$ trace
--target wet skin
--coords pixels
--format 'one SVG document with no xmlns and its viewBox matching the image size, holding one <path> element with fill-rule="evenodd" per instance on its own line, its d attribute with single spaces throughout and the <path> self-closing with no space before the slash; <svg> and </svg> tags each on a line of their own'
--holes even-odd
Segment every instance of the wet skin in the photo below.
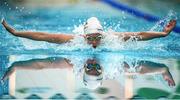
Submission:
<svg viewBox="0 0 180 100">
<path fill-rule="evenodd" d="M 167 33 L 170 33 L 174 27 L 175 27 L 177 22 L 175 21 L 177 20 L 170 20 L 170 22 L 165 26 L 163 31 Z"/>
</svg>

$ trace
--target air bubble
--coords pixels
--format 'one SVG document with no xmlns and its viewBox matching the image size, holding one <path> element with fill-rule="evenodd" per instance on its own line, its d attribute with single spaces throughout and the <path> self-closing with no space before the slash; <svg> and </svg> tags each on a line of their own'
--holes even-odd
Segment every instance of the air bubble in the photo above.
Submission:
<svg viewBox="0 0 180 100">
<path fill-rule="evenodd" d="M 79 18 L 79 23 L 81 23 L 82 22 Z"/>
</svg>

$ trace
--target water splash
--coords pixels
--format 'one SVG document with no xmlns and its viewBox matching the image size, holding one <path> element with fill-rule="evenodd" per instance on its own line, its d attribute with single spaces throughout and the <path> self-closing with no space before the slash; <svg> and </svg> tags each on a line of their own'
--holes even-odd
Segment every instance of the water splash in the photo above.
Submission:
<svg viewBox="0 0 180 100">
<path fill-rule="evenodd" d="M 169 21 L 173 19 L 177 20 L 177 16 L 175 12 L 172 10 L 170 10 L 166 17 L 165 17 L 156 23 L 150 30 L 151 31 L 163 31 L 163 29 L 165 26 L 166 25 L 167 25 Z"/>
</svg>

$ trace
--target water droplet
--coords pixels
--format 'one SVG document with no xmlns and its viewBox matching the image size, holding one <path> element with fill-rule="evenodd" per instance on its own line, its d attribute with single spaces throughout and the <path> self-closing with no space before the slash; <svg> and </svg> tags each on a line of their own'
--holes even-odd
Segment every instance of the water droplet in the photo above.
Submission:
<svg viewBox="0 0 180 100">
<path fill-rule="evenodd" d="M 124 10 L 123 12 L 122 10 L 122 14 L 125 14 Z"/>
<path fill-rule="evenodd" d="M 70 30 L 70 27 L 66 28 L 69 30 Z"/>
<path fill-rule="evenodd" d="M 81 20 L 79 18 L 79 23 L 81 23 Z"/>
<path fill-rule="evenodd" d="M 126 19 L 126 16 L 123 16 L 123 19 Z"/>
</svg>

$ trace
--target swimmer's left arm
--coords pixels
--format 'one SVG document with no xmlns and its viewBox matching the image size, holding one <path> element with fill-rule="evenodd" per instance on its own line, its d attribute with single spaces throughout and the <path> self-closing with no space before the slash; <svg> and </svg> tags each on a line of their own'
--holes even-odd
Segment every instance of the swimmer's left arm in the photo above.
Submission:
<svg viewBox="0 0 180 100">
<path fill-rule="evenodd" d="M 161 32 L 152 31 L 140 32 L 116 32 L 113 34 L 120 36 L 118 37 L 122 37 L 125 41 L 131 38 L 131 37 L 135 37 L 138 41 L 149 40 L 162 37 L 168 36 L 169 34 L 173 29 L 176 25 L 176 20 L 172 19 L 174 20 L 170 20 L 170 22 L 165 26 L 163 31 Z"/>
<path fill-rule="evenodd" d="M 152 31 L 149 31 L 145 32 L 115 32 L 114 35 L 118 35 L 116 36 L 123 38 L 125 42 L 126 41 L 128 40 L 132 37 L 134 37 L 139 41 L 150 40 L 156 38 L 164 37 L 168 35 L 168 33 L 164 32 L 158 32 Z"/>
</svg>

